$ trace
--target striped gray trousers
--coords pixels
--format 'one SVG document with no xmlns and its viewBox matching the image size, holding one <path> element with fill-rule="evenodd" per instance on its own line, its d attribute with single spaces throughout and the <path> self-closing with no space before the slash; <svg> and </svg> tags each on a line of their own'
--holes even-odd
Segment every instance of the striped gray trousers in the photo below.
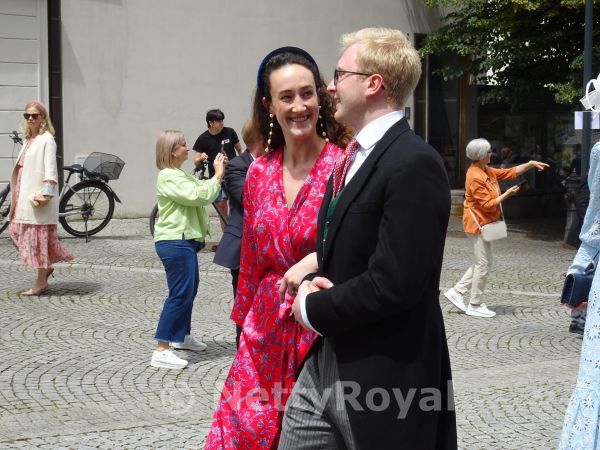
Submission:
<svg viewBox="0 0 600 450">
<path fill-rule="evenodd" d="M 316 450 L 357 449 L 345 408 L 342 385 L 339 379 L 337 363 L 333 349 L 333 344 L 325 338 L 323 345 L 318 350 L 309 356 L 301 372 L 286 406 L 286 410 L 283 419 L 282 431 L 278 450 Z"/>
</svg>

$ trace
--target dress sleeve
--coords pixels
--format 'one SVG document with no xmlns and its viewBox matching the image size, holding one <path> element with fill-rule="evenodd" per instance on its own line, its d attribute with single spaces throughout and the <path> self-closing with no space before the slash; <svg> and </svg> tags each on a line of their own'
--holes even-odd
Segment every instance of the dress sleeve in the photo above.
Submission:
<svg viewBox="0 0 600 450">
<path fill-rule="evenodd" d="M 239 325 L 242 325 L 251 306 L 260 281 L 260 271 L 257 260 L 258 245 L 254 229 L 255 219 L 257 212 L 255 203 L 255 194 L 252 190 L 257 188 L 255 172 L 251 166 L 244 186 L 243 199 L 244 212 L 240 262 L 240 270 L 236 296 L 231 315 L 231 319 Z"/>
<path fill-rule="evenodd" d="M 567 274 L 572 274 L 576 273 L 580 274 L 584 273 L 587 268 L 592 261 L 595 267 L 597 267 L 598 263 L 599 250 L 588 244 L 584 242 L 582 242 L 574 259 L 572 263 L 567 272 Z"/>
</svg>

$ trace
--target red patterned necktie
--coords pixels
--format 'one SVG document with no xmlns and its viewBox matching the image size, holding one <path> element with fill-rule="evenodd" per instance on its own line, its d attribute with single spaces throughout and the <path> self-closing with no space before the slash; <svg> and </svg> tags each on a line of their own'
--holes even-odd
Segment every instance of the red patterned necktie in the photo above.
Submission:
<svg viewBox="0 0 600 450">
<path fill-rule="evenodd" d="M 348 144 L 343 154 L 335 161 L 333 171 L 333 197 L 336 197 L 342 189 L 347 172 L 353 158 L 360 146 L 356 139 L 353 138 Z"/>
</svg>

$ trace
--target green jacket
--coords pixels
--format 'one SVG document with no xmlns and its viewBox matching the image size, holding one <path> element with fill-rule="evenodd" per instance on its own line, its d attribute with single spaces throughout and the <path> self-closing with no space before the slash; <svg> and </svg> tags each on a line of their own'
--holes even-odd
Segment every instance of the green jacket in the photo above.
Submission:
<svg viewBox="0 0 600 450">
<path fill-rule="evenodd" d="M 199 180 L 180 169 L 165 168 L 159 172 L 156 189 L 159 212 L 159 218 L 155 226 L 154 241 L 188 239 L 203 240 L 205 235 L 209 234 L 209 218 L 206 206 L 216 199 L 220 191 L 220 181 L 213 177 L 207 180 Z"/>
</svg>

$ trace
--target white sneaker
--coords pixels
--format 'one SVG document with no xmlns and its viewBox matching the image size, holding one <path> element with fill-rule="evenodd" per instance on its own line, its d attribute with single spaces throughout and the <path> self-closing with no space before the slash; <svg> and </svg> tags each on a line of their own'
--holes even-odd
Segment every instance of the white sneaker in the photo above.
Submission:
<svg viewBox="0 0 600 450">
<path fill-rule="evenodd" d="M 201 351 L 206 350 L 207 346 L 204 342 L 197 340 L 190 335 L 185 335 L 183 343 L 171 343 L 171 346 L 175 349 L 182 350 Z"/>
<path fill-rule="evenodd" d="M 155 350 L 153 354 L 151 361 L 151 366 L 160 368 L 173 369 L 183 369 L 188 365 L 188 361 L 185 360 L 178 357 L 170 350 L 165 350 L 161 351 Z"/>
<path fill-rule="evenodd" d="M 465 305 L 463 295 L 462 295 L 453 288 L 452 288 L 450 289 L 444 293 L 444 296 L 451 302 L 459 309 L 464 312 L 468 311 Z"/>
<path fill-rule="evenodd" d="M 466 314 L 472 316 L 477 317 L 481 317 L 490 318 L 495 316 L 496 314 L 495 312 L 488 309 L 485 304 L 473 305 L 469 304 L 466 310 Z"/>
</svg>

